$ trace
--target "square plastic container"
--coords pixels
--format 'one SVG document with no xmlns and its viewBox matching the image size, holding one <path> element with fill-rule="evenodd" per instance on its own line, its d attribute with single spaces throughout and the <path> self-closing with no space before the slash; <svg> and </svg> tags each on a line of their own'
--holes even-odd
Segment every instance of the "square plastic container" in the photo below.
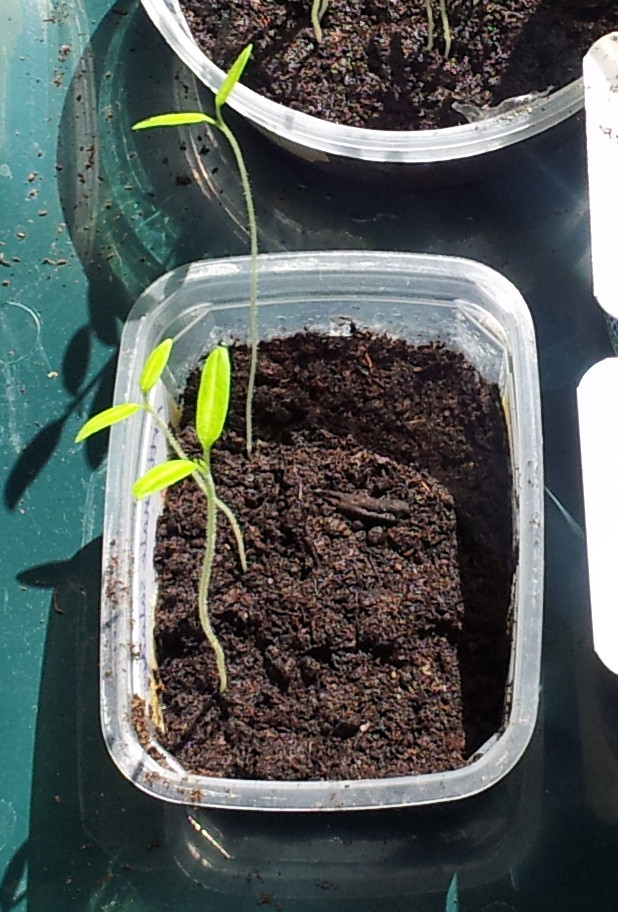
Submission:
<svg viewBox="0 0 618 912">
<path fill-rule="evenodd" d="M 261 255 L 259 270 L 261 339 L 287 335 L 307 329 L 346 335 L 351 324 L 420 343 L 438 340 L 463 353 L 489 381 L 499 383 L 509 431 L 513 480 L 514 536 L 517 557 L 512 596 L 513 634 L 505 727 L 480 749 L 472 762 L 455 771 L 360 781 L 267 782 L 206 777 L 187 772 L 156 741 L 154 726 L 147 723 L 154 669 L 153 629 L 156 589 L 152 559 L 160 496 L 137 502 L 130 493 L 133 480 L 166 454 L 166 443 L 153 421 L 142 414 L 111 428 L 104 531 L 101 660 L 101 708 L 103 732 L 110 752 L 121 770 L 137 786 L 155 797 L 195 806 L 298 811 L 346 810 L 411 806 L 458 799 L 478 793 L 497 782 L 514 767 L 530 740 L 536 723 L 540 672 L 543 572 L 543 483 L 539 385 L 534 330 L 527 306 L 513 285 L 490 268 L 464 259 L 404 253 L 333 251 L 316 253 Z M 195 263 L 162 276 L 140 297 L 127 320 L 121 342 L 114 402 L 139 399 L 139 376 L 146 356 L 166 336 L 175 342 L 164 389 L 159 385 L 153 404 L 166 416 L 190 372 L 216 342 L 247 338 L 249 258 L 241 257 Z M 133 718 L 145 707 L 145 723 L 137 733 Z"/>
</svg>

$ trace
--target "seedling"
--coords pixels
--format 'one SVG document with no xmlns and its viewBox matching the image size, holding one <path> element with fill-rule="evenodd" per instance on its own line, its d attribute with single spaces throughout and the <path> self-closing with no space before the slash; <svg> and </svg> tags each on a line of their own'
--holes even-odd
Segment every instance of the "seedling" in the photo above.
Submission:
<svg viewBox="0 0 618 912">
<path fill-rule="evenodd" d="M 221 692 L 227 691 L 227 671 L 223 649 L 211 623 L 208 597 L 215 550 L 218 511 L 222 512 L 231 524 L 236 540 L 242 569 L 246 571 L 246 559 L 242 536 L 237 520 L 229 507 L 218 498 L 210 466 L 211 449 L 221 435 L 229 406 L 230 384 L 230 362 L 228 349 L 220 345 L 211 352 L 205 362 L 201 375 L 196 406 L 196 433 L 202 449 L 202 457 L 190 460 L 175 436 L 150 402 L 150 393 L 159 381 L 168 363 L 173 344 L 171 339 L 166 339 L 155 348 L 147 359 L 141 374 L 139 384 L 143 401 L 118 404 L 97 414 L 85 423 L 75 438 L 76 444 L 96 433 L 122 421 L 142 410 L 151 416 L 163 433 L 176 457 L 151 468 L 133 484 L 132 491 L 136 498 L 142 499 L 186 478 L 191 475 L 206 498 L 206 528 L 204 556 L 200 578 L 198 599 L 199 619 L 205 635 L 215 654 Z"/>
<path fill-rule="evenodd" d="M 321 43 L 323 38 L 323 31 L 321 25 L 322 20 L 328 8 L 330 0 L 312 0 L 311 9 L 311 21 L 317 43 Z M 445 59 L 449 58 L 452 38 L 447 6 L 447 0 L 439 0 L 439 9 L 445 43 L 444 54 Z M 435 25 L 432 7 L 432 0 L 425 0 L 425 7 L 427 19 L 427 26 L 428 34 L 426 48 L 429 52 L 434 48 Z"/>
<path fill-rule="evenodd" d="M 179 112 L 157 115 L 138 122 L 132 126 L 133 131 L 159 127 L 175 127 L 200 123 L 207 123 L 215 127 L 224 135 L 232 150 L 240 177 L 247 214 L 250 240 L 250 286 L 249 315 L 251 355 L 246 404 L 246 445 L 248 454 L 252 452 L 253 436 L 252 409 L 257 367 L 258 341 L 257 292 L 258 288 L 257 267 L 258 244 L 257 239 L 257 225 L 254 202 L 247 170 L 241 148 L 233 132 L 223 118 L 222 110 L 232 91 L 239 81 L 252 53 L 252 45 L 247 45 L 233 63 L 215 97 L 215 117 L 199 112 Z"/>
<path fill-rule="evenodd" d="M 311 20 L 317 42 L 321 43 L 323 36 L 321 25 L 322 19 L 329 5 L 329 0 L 312 0 L 311 15 Z"/>
<path fill-rule="evenodd" d="M 439 8 L 445 44 L 444 53 L 445 60 L 449 58 L 451 49 L 452 37 L 447 6 L 447 0 L 439 0 Z M 433 50 L 435 29 L 431 0 L 425 0 L 426 11 L 428 26 L 428 37 L 426 47 L 428 51 Z"/>
</svg>

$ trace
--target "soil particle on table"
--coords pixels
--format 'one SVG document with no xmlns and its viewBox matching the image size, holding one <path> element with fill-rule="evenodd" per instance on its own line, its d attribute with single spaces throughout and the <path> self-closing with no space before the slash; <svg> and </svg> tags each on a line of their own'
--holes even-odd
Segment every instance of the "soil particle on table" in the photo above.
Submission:
<svg viewBox="0 0 618 912">
<path fill-rule="evenodd" d="M 190 770 L 217 776 L 272 779 L 365 778 L 459 768 L 503 722 L 510 622 L 509 601 L 513 562 L 510 474 L 505 427 L 497 388 L 485 382 L 463 357 L 438 346 L 414 347 L 400 341 L 358 333 L 350 337 L 300 336 L 261 344 L 255 405 L 256 448 L 250 460 L 244 450 L 244 400 L 247 349 L 234 348 L 234 391 L 228 429 L 213 450 L 213 471 L 219 496 L 232 507 L 244 531 L 249 570 L 242 574 L 229 525 L 221 517 L 210 597 L 211 613 L 228 658 L 229 691 L 219 695 L 213 655 L 198 624 L 196 604 L 204 535 L 204 501 L 191 480 L 170 489 L 159 525 L 155 560 L 159 581 L 156 639 L 166 730 L 161 742 Z M 187 451 L 198 454 L 192 423 L 197 376 L 191 378 L 185 398 L 182 437 Z"/>
<path fill-rule="evenodd" d="M 181 0 L 181 6 L 199 46 L 225 71 L 245 46 L 253 42 L 253 54 L 242 81 L 257 92 L 288 107 L 340 124 L 397 130 L 443 127 L 465 122 L 452 103 L 486 107 L 528 92 L 559 88 L 581 76 L 581 59 L 595 40 L 618 27 L 618 3 L 572 7 L 562 0 L 446 0 L 453 42 L 447 59 L 444 55 L 445 45 L 438 2 L 432 2 L 435 36 L 432 50 L 428 50 L 428 20 L 424 0 L 406 4 L 400 0 L 331 0 L 322 23 L 323 39 L 318 45 L 310 21 L 311 0 Z"/>
</svg>

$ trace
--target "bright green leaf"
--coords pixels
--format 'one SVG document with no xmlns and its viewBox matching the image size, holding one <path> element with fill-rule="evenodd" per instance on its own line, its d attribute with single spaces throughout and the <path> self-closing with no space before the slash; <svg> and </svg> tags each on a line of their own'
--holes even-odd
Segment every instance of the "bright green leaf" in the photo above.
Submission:
<svg viewBox="0 0 618 912">
<path fill-rule="evenodd" d="M 153 467 L 134 483 L 132 490 L 134 496 L 138 499 L 144 498 L 185 478 L 197 469 L 196 464 L 189 459 L 174 459 Z"/>
<path fill-rule="evenodd" d="M 175 127 L 205 122 L 216 125 L 216 121 L 210 116 L 200 112 L 174 112 L 154 116 L 140 121 L 134 124 L 131 129 L 137 131 L 157 127 Z"/>
<path fill-rule="evenodd" d="M 196 409 L 196 433 L 203 449 L 206 454 L 222 433 L 223 428 L 228 409 L 230 392 L 230 361 L 228 349 L 223 346 L 218 346 L 210 354 L 205 362 L 200 381 Z"/>
<path fill-rule="evenodd" d="M 134 403 L 126 403 L 114 406 L 100 412 L 87 421 L 82 427 L 75 438 L 75 443 L 79 443 L 94 434 L 124 420 L 143 408 L 142 404 Z"/>
<path fill-rule="evenodd" d="M 151 353 L 147 359 L 140 377 L 140 388 L 143 394 L 147 395 L 159 380 L 168 362 L 173 344 L 173 339 L 166 339 L 157 346 Z"/>
<path fill-rule="evenodd" d="M 215 97 L 215 105 L 218 112 L 223 106 L 236 85 L 239 81 L 252 53 L 253 45 L 249 43 L 240 53 L 230 68 L 220 88 Z"/>
</svg>

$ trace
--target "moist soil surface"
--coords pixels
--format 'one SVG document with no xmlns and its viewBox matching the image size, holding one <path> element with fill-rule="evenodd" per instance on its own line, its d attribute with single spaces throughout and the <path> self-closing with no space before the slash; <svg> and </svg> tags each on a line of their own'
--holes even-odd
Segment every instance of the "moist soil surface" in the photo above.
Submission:
<svg viewBox="0 0 618 912">
<path fill-rule="evenodd" d="M 438 0 L 431 0 L 435 34 L 432 50 L 428 50 L 428 18 L 424 0 L 332 0 L 322 21 L 323 39 L 318 44 L 310 22 L 311 0 L 181 0 L 181 6 L 198 44 L 217 65 L 226 71 L 244 46 L 252 42 L 255 49 L 242 81 L 259 93 L 286 106 L 340 124 L 392 130 L 405 130 L 444 127 L 467 122 L 458 105 L 493 106 L 513 96 L 559 88 L 579 77 L 583 56 L 596 39 L 618 27 L 618 3 L 599 0 L 599 5 L 558 0 L 446 0 L 452 41 L 447 59 Z"/>
<path fill-rule="evenodd" d="M 469 761 L 481 744 L 504 724 L 510 628 L 510 590 L 513 567 L 511 479 L 505 427 L 498 389 L 487 383 L 463 357 L 438 345 L 415 347 L 401 341 L 354 331 L 348 336 L 324 336 L 310 333 L 261 344 L 254 412 L 256 443 L 251 459 L 244 452 L 244 406 L 248 357 L 246 347 L 233 348 L 234 386 L 227 430 L 212 452 L 212 467 L 219 497 L 233 509 L 243 530 L 249 570 L 242 574 L 231 529 L 221 513 L 210 594 L 210 614 L 227 656 L 229 689 L 220 694 L 213 652 L 206 642 L 197 617 L 197 590 L 204 545 L 205 501 L 191 479 L 169 489 L 159 525 L 155 561 L 160 585 L 155 634 L 165 726 L 161 742 L 190 770 L 207 775 L 254 779 L 370 778 L 455 769 Z M 186 451 L 199 456 L 193 424 L 197 374 L 190 378 L 184 399 L 181 436 Z"/>
</svg>

